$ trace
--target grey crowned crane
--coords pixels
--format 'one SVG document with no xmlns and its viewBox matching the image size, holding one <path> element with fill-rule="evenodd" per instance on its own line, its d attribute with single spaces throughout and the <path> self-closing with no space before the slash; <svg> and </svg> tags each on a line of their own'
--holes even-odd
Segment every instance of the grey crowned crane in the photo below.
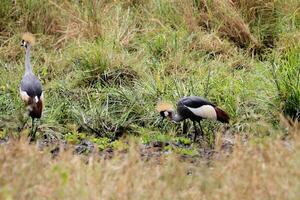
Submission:
<svg viewBox="0 0 300 200">
<path fill-rule="evenodd" d="M 22 99 L 25 103 L 27 107 L 29 114 L 29 115 L 32 119 L 32 127 L 30 135 L 30 139 L 33 140 L 35 139 L 35 135 L 37 127 L 34 131 L 34 120 L 36 119 L 40 119 L 42 114 L 43 106 L 43 93 L 42 86 L 38 78 L 34 75 L 30 62 L 30 50 L 32 46 L 34 43 L 35 39 L 33 35 L 29 33 L 24 33 L 26 34 L 23 34 L 21 46 L 25 48 L 26 55 L 25 56 L 25 72 L 21 81 L 20 88 L 20 94 Z"/>
<path fill-rule="evenodd" d="M 217 120 L 223 123 L 229 123 L 229 115 L 224 111 L 218 107 L 214 104 L 203 98 L 195 96 L 187 96 L 189 97 L 184 97 L 179 100 L 177 104 L 177 112 L 176 114 L 171 104 L 162 102 L 157 105 L 157 110 L 164 120 L 166 117 L 172 121 L 177 122 L 183 121 L 189 118 L 193 123 L 195 129 L 194 142 L 199 133 L 196 124 L 197 121 L 199 125 L 203 137 L 203 130 L 201 126 L 201 119 L 210 119 Z"/>
</svg>

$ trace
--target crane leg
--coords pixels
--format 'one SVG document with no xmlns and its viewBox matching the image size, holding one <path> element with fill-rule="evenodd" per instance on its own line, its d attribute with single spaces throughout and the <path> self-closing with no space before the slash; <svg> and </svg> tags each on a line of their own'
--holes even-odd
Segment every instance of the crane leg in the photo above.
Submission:
<svg viewBox="0 0 300 200">
<path fill-rule="evenodd" d="M 193 121 L 193 125 L 195 129 L 195 132 L 193 140 L 195 142 L 198 135 L 199 135 L 199 131 L 196 125 L 195 121 Z"/>
<path fill-rule="evenodd" d="M 18 130 L 21 132 L 24 128 L 28 121 L 29 117 L 26 117 L 24 121 L 22 123 L 21 128 L 20 126 Z"/>
<path fill-rule="evenodd" d="M 30 142 L 34 141 L 35 139 L 36 128 L 35 127 L 34 118 L 32 118 L 32 126 L 31 131 L 29 136 Z"/>
<path fill-rule="evenodd" d="M 186 135 L 188 130 L 188 126 L 186 121 L 184 121 L 183 124 L 182 129 L 183 135 Z"/>
<path fill-rule="evenodd" d="M 202 139 L 203 137 L 204 139 L 204 133 L 202 128 L 201 123 L 199 120 L 198 122 L 201 132 Z"/>
</svg>

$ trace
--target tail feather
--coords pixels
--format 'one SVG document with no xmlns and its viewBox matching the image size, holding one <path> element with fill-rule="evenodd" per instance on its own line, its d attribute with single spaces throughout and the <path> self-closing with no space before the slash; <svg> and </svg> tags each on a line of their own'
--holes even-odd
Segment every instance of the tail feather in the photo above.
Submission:
<svg viewBox="0 0 300 200">
<path fill-rule="evenodd" d="M 29 115 L 33 118 L 41 118 L 43 107 L 43 99 L 41 99 L 37 97 L 38 98 L 30 98 L 28 105 L 29 109 Z"/>
<path fill-rule="evenodd" d="M 217 114 L 217 120 L 223 123 L 229 123 L 229 119 L 230 119 L 229 115 L 224 111 L 221 109 L 217 107 L 215 107 L 215 110 Z"/>
</svg>

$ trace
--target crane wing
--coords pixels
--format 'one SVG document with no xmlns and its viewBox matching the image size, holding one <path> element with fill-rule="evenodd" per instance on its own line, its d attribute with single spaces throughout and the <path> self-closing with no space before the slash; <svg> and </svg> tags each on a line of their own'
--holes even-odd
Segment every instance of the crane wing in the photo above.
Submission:
<svg viewBox="0 0 300 200">
<path fill-rule="evenodd" d="M 183 104 L 185 106 L 192 108 L 198 108 L 205 105 L 209 105 L 214 107 L 217 106 L 207 100 L 201 97 L 193 96 L 188 96 L 190 97 L 185 97 L 179 100 L 179 104 Z"/>
<path fill-rule="evenodd" d="M 215 105 L 207 100 L 203 98 L 194 96 L 188 96 L 190 97 L 185 97 L 179 100 L 178 105 L 179 111 L 183 113 L 188 116 L 189 114 L 188 115 L 189 112 L 193 114 L 193 115 L 201 118 L 216 119 L 217 119 L 217 114 L 214 108 L 215 108 Z"/>
</svg>

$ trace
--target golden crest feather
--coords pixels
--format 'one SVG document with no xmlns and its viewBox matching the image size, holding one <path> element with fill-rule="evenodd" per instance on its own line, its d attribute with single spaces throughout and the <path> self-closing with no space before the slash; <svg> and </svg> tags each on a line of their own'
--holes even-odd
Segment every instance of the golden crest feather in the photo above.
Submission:
<svg viewBox="0 0 300 200">
<path fill-rule="evenodd" d="M 32 33 L 27 32 L 23 34 L 22 37 L 23 40 L 31 44 L 32 45 L 34 45 L 35 41 L 35 38 Z"/>
<path fill-rule="evenodd" d="M 159 102 L 156 107 L 156 109 L 158 112 L 165 111 L 169 111 L 173 110 L 173 108 L 172 104 L 165 102 Z"/>
</svg>

